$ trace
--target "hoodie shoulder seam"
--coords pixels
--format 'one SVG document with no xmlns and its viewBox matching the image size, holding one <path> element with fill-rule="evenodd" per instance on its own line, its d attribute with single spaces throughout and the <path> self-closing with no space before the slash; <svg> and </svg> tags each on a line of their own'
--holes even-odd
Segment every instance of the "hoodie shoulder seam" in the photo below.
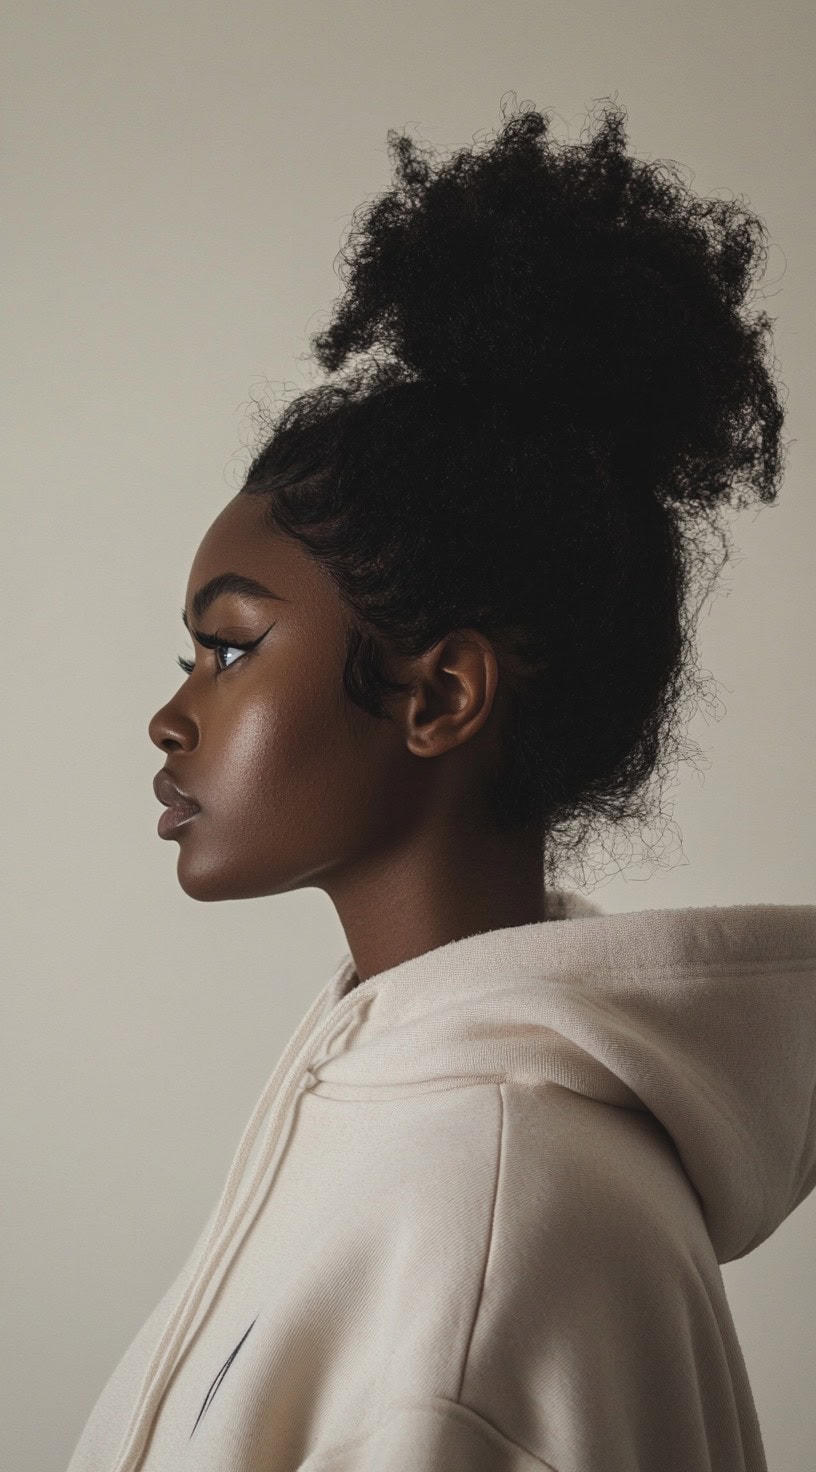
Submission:
<svg viewBox="0 0 816 1472">
<path fill-rule="evenodd" d="M 492 1253 L 495 1234 L 496 1215 L 504 1152 L 505 1126 L 504 1080 L 495 1084 L 499 1108 L 499 1123 L 497 1156 L 489 1230 L 480 1283 L 473 1314 L 471 1326 L 466 1345 L 455 1403 L 460 1404 L 466 1375 L 470 1351 L 480 1311 Z"/>
</svg>

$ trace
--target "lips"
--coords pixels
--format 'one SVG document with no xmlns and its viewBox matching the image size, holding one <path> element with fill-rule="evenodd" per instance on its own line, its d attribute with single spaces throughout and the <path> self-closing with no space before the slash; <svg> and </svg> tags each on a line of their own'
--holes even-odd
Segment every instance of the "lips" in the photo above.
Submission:
<svg viewBox="0 0 816 1472">
<path fill-rule="evenodd" d="M 165 806 L 181 813 L 189 814 L 200 811 L 200 804 L 189 794 L 184 792 L 173 780 L 166 769 L 161 769 L 153 779 L 153 790 L 158 800 Z"/>
</svg>

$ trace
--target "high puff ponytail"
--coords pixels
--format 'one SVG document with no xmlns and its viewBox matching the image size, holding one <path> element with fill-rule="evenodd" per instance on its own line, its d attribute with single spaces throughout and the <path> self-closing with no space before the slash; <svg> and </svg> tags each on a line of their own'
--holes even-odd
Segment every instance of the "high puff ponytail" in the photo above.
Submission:
<svg viewBox="0 0 816 1472">
<path fill-rule="evenodd" d="M 281 409 L 251 464 L 242 492 L 263 497 L 269 528 L 292 536 L 325 565 L 353 615 L 343 681 L 348 697 L 373 716 L 387 718 L 389 693 L 406 688 L 388 678 L 388 651 L 418 655 L 455 628 L 477 628 L 491 638 L 512 695 L 502 762 L 490 792 L 496 823 L 508 829 L 538 826 L 545 841 L 545 876 L 554 885 L 600 823 L 639 824 L 651 820 L 657 794 L 644 795 L 647 780 L 697 751 L 680 730 L 704 690 L 696 671 L 693 618 L 730 550 L 722 516 L 727 507 L 774 501 L 783 472 L 782 409 L 773 373 L 771 319 L 744 307 L 767 256 L 765 227 L 743 202 L 699 198 L 684 186 L 675 164 L 642 162 L 626 153 L 623 108 L 605 102 L 594 130 L 578 144 L 557 143 L 545 115 L 524 104 L 481 149 L 462 149 L 443 162 L 404 135 L 388 133 L 394 185 L 355 212 L 340 258 L 341 293 L 327 327 L 311 339 L 314 358 L 330 378 Z"/>
</svg>

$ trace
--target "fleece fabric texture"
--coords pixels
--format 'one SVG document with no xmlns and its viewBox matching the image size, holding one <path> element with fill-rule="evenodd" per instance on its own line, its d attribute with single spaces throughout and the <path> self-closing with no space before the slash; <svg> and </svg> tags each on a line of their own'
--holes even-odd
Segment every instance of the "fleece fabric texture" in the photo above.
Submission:
<svg viewBox="0 0 816 1472">
<path fill-rule="evenodd" d="M 223 1192 L 181 1271 L 116 1366 L 87 1420 L 67 1472 L 605 1472 L 766 1472 L 760 1426 L 719 1268 L 763 1243 L 816 1186 L 816 905 L 763 904 L 605 914 L 581 898 L 555 892 L 545 921 L 469 935 L 358 982 L 349 953 L 309 1008 L 282 1055 L 244 1132 Z"/>
</svg>

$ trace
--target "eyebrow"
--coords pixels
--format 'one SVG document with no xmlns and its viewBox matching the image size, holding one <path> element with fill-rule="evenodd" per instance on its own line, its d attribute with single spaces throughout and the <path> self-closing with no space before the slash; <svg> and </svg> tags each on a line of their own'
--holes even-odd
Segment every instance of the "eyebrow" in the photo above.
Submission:
<svg viewBox="0 0 816 1472">
<path fill-rule="evenodd" d="M 286 601 L 282 596 L 270 590 L 256 580 L 238 573 L 224 572 L 214 577 L 196 591 L 192 601 L 192 613 L 195 620 L 199 620 L 214 601 L 222 595 L 233 594 L 255 599 L 274 599 Z M 192 632 L 185 609 L 181 609 L 182 620 L 188 631 Z"/>
</svg>

